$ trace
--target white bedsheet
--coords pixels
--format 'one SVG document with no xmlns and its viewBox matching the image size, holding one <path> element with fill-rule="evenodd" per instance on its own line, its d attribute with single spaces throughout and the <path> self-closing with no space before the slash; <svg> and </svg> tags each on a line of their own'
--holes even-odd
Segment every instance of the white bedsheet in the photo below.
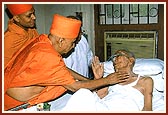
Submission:
<svg viewBox="0 0 168 115">
<path fill-rule="evenodd" d="M 57 99 L 50 102 L 48 103 L 51 104 L 51 108 L 50 111 L 53 112 L 57 111 L 58 112 L 83 112 L 88 113 L 97 111 L 102 112 L 110 112 L 108 106 L 105 105 L 95 93 L 93 93 L 90 91 L 86 89 L 80 89 L 80 90 L 76 92 L 73 96 L 71 94 L 67 93 L 65 94 L 61 97 Z M 153 111 L 160 111 L 164 112 L 166 110 L 165 107 L 165 102 L 162 96 L 162 94 L 159 95 L 159 94 L 154 93 L 153 104 Z M 21 112 L 37 112 L 37 110 L 36 106 L 32 106 L 32 107 L 19 111 Z M 108 102 L 108 97 L 105 97 L 106 101 Z M 115 104 L 111 104 L 114 106 L 115 106 Z M 117 112 L 117 110 L 116 108 L 116 111 L 114 112 Z M 68 105 L 65 104 L 69 103 L 68 104 Z M 118 112 L 122 112 L 120 111 L 118 111 Z M 110 98 L 110 95 L 109 96 Z"/>
<path fill-rule="evenodd" d="M 102 99 L 99 98 L 96 93 L 93 93 L 87 89 L 81 89 L 76 92 L 70 99 L 65 107 L 65 108 L 62 109 L 62 111 L 69 112 L 67 111 L 74 112 L 112 112 L 133 111 L 140 111 L 143 107 L 143 101 L 144 99 L 142 94 L 134 88 L 130 87 L 131 88 L 124 88 L 124 87 L 120 85 L 118 86 L 113 87 L 108 91 L 110 91 L 108 95 Z M 134 95 L 134 97 L 130 98 L 130 95 Z M 137 95 L 140 99 L 141 100 L 137 100 Z M 114 91 L 117 90 L 117 93 Z M 134 93 L 134 94 L 132 93 L 133 91 Z M 119 91 L 121 92 L 118 92 Z"/>
<path fill-rule="evenodd" d="M 111 93 L 106 97 L 103 100 L 98 97 L 96 93 L 92 93 L 90 90 L 86 89 L 80 89 L 68 100 L 68 102 L 64 108 L 59 111 L 64 112 L 85 112 L 83 113 L 98 112 L 106 113 L 113 112 L 120 112 L 118 113 L 125 112 L 137 112 L 141 110 L 143 106 L 143 100 L 138 100 L 142 102 L 133 102 L 137 99 L 128 99 L 126 95 L 130 94 L 129 93 L 128 91 L 125 96 L 123 95 Z M 156 112 L 166 112 L 165 103 L 161 96 L 155 95 L 156 96 L 154 100 L 153 101 L 153 111 Z M 120 91 L 123 92 L 124 88 Z M 120 96 L 120 99 L 117 98 Z M 125 99 L 126 97 L 127 99 L 127 100 Z M 137 93 L 139 92 L 134 92 Z M 132 90 L 134 90 L 133 88 Z M 134 93 L 133 95 L 135 95 Z M 138 93 L 137 95 L 139 95 Z"/>
</svg>

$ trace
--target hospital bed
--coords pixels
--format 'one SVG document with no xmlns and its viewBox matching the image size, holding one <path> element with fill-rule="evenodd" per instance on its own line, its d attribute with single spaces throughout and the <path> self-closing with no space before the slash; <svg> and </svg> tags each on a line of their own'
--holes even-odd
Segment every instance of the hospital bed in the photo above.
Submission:
<svg viewBox="0 0 168 115">
<path fill-rule="evenodd" d="M 139 74 L 143 76 L 143 75 L 147 75 L 151 77 L 152 78 L 154 82 L 153 95 L 152 107 L 153 111 L 166 111 L 166 99 L 165 95 L 166 91 L 165 89 L 166 81 L 164 65 L 164 63 L 162 60 L 158 59 L 151 59 L 137 58 L 133 70 L 136 74 Z M 61 110 L 66 106 L 66 105 L 68 101 L 72 96 L 73 95 L 69 93 L 65 93 L 65 94 L 58 98 L 48 103 L 52 105 L 51 106 L 50 111 L 58 111 L 65 112 Z M 113 72 L 114 72 L 113 64 L 112 61 L 107 61 L 102 63 L 104 63 L 104 76 L 105 76 Z M 25 110 L 26 111 L 34 111 L 37 109 L 35 108 L 36 107 Z M 87 102 L 84 100 L 83 100 L 83 101 Z M 87 111 L 86 109 L 85 112 Z M 88 104 L 89 106 L 89 103 Z"/>
</svg>

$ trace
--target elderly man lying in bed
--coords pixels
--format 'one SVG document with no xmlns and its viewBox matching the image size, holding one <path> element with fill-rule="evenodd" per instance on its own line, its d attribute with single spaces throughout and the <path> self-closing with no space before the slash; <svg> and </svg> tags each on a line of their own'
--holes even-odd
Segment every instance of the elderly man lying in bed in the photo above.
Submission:
<svg viewBox="0 0 168 115">
<path fill-rule="evenodd" d="M 121 111 L 152 111 L 152 99 L 153 85 L 153 81 L 151 77 L 145 76 L 141 76 L 136 74 L 132 71 L 135 63 L 135 58 L 132 52 L 125 50 L 117 50 L 115 54 L 111 59 L 113 61 L 113 65 L 115 69 L 115 71 L 113 74 L 122 72 L 126 72 L 129 76 L 128 80 L 126 82 L 117 84 L 107 87 L 102 88 L 92 93 L 92 92 L 86 89 L 82 89 L 76 92 L 70 99 L 66 106 L 63 110 L 68 111 Z M 96 78 L 94 79 L 99 79 L 98 75 L 99 76 L 103 76 L 103 64 L 100 64 L 98 57 L 95 57 L 93 61 L 92 67 Z"/>
</svg>

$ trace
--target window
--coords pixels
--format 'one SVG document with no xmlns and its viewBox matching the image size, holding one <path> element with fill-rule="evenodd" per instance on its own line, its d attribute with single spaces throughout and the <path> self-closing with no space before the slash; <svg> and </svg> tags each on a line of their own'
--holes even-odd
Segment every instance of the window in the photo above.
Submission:
<svg viewBox="0 0 168 115">
<path fill-rule="evenodd" d="M 99 24 L 149 24 L 158 23 L 158 4 L 100 4 L 99 7 Z"/>
</svg>

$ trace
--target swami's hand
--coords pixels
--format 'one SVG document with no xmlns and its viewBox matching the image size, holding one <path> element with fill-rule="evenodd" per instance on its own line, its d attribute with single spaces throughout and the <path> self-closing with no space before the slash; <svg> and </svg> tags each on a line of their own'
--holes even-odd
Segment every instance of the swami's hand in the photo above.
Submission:
<svg viewBox="0 0 168 115">
<path fill-rule="evenodd" d="M 108 84 L 115 84 L 119 83 L 126 82 L 129 77 L 130 76 L 126 73 L 122 72 L 117 72 L 109 74 L 106 78 L 109 80 L 106 80 L 110 83 Z"/>
</svg>

